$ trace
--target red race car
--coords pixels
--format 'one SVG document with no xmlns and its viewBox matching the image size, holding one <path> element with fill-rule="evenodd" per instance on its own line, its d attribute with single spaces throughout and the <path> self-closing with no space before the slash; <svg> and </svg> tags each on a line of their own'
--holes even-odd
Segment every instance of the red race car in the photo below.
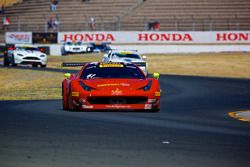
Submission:
<svg viewBox="0 0 250 167">
<path fill-rule="evenodd" d="M 87 63 L 78 73 L 74 74 L 70 74 L 68 73 L 64 74 L 66 78 L 62 83 L 63 109 L 66 110 L 81 110 L 85 111 L 104 110 L 138 110 L 155 111 L 159 111 L 160 107 L 160 85 L 158 80 L 159 76 L 159 73 L 154 73 L 152 78 L 146 77 L 139 67 L 134 64 L 130 63 Z M 74 62 L 69 65 L 70 66 L 74 66 Z M 77 63 L 76 62 L 75 66 L 82 65 Z"/>
</svg>

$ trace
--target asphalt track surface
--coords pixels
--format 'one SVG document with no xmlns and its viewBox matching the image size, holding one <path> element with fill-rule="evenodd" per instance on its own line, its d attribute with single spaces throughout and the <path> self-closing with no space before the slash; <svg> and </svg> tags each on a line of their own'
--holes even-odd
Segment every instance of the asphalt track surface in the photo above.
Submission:
<svg viewBox="0 0 250 167">
<path fill-rule="evenodd" d="M 228 116 L 229 111 L 250 110 L 250 80 L 175 76 L 165 75 L 160 77 L 161 87 L 163 91 L 161 99 L 161 109 L 159 113 L 137 112 L 71 112 L 62 110 L 61 100 L 31 101 L 0 101 L 0 167 L 104 167 L 201 167 L 250 167 L 250 123 L 242 122 Z"/>
</svg>

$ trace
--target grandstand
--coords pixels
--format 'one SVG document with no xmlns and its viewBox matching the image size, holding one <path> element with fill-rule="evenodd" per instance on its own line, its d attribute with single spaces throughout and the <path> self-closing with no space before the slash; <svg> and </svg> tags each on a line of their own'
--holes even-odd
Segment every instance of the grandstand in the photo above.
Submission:
<svg viewBox="0 0 250 167">
<path fill-rule="evenodd" d="M 11 6 L 6 6 L 5 14 L 0 17 L 7 16 L 11 19 L 10 25 L 6 26 L 1 25 L 1 35 L 6 31 L 31 31 L 44 32 L 48 31 L 47 24 L 47 20 L 51 17 L 53 18 L 58 17 L 60 20 L 60 31 L 86 31 L 90 30 L 89 21 L 91 16 L 95 18 L 96 30 L 102 31 L 115 30 L 119 30 L 138 31 L 147 30 L 148 23 L 159 21 L 160 25 L 160 30 L 167 31 L 199 31 L 222 30 L 248 30 L 250 26 L 250 11 L 249 13 L 250 4 L 250 0 L 166 0 L 98 0 L 91 0 L 87 2 L 83 2 L 82 0 L 59 0 L 58 8 L 56 12 L 52 12 L 49 7 L 51 2 L 50 0 L 26 0 L 18 1 L 16 0 L 14 4 L 10 2 Z"/>
<path fill-rule="evenodd" d="M 129 13 L 126 17 L 122 19 L 122 24 L 123 30 L 144 30 L 143 24 L 146 24 L 155 20 L 161 23 L 161 30 L 169 31 L 173 30 L 182 31 L 190 31 L 197 30 L 201 31 L 212 30 L 249 30 L 250 8 L 250 0 L 146 0 L 141 6 Z"/>
</svg>

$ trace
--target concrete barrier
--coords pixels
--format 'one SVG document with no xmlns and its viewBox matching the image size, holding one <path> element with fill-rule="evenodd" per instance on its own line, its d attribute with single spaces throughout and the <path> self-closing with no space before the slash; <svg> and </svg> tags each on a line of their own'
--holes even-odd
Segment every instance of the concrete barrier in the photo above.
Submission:
<svg viewBox="0 0 250 167">
<path fill-rule="evenodd" d="M 111 45 L 112 50 L 113 49 L 125 49 L 130 50 L 128 49 L 134 50 L 138 50 L 139 53 L 146 54 L 154 53 L 157 54 L 164 54 L 162 53 L 168 54 L 166 53 L 173 54 L 180 54 L 187 53 L 185 54 L 194 53 L 207 53 L 212 52 L 210 53 L 229 52 L 250 52 L 250 45 Z M 62 45 L 58 44 L 54 44 L 56 45 L 49 45 L 50 47 L 50 51 L 51 55 L 61 56 L 61 49 Z"/>
</svg>

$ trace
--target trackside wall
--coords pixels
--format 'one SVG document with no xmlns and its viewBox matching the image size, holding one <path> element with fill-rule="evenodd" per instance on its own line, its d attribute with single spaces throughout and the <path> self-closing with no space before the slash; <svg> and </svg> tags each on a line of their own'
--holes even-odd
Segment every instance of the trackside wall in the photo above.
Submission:
<svg viewBox="0 0 250 167">
<path fill-rule="evenodd" d="M 111 48 L 122 49 L 133 49 L 137 50 L 142 53 L 190 53 L 213 52 L 250 52 L 250 31 L 234 31 L 192 32 L 182 32 L 144 31 L 140 32 L 136 31 L 122 31 L 106 32 L 98 31 L 94 32 L 88 31 L 90 32 L 66 32 L 46 33 L 18 32 L 7 32 L 5 35 L 5 39 L 6 43 L 23 43 L 50 46 L 50 53 L 53 55 L 60 55 L 61 49 L 61 45 L 66 41 L 82 41 L 83 43 L 98 42 L 107 42 L 111 43 Z"/>
</svg>

